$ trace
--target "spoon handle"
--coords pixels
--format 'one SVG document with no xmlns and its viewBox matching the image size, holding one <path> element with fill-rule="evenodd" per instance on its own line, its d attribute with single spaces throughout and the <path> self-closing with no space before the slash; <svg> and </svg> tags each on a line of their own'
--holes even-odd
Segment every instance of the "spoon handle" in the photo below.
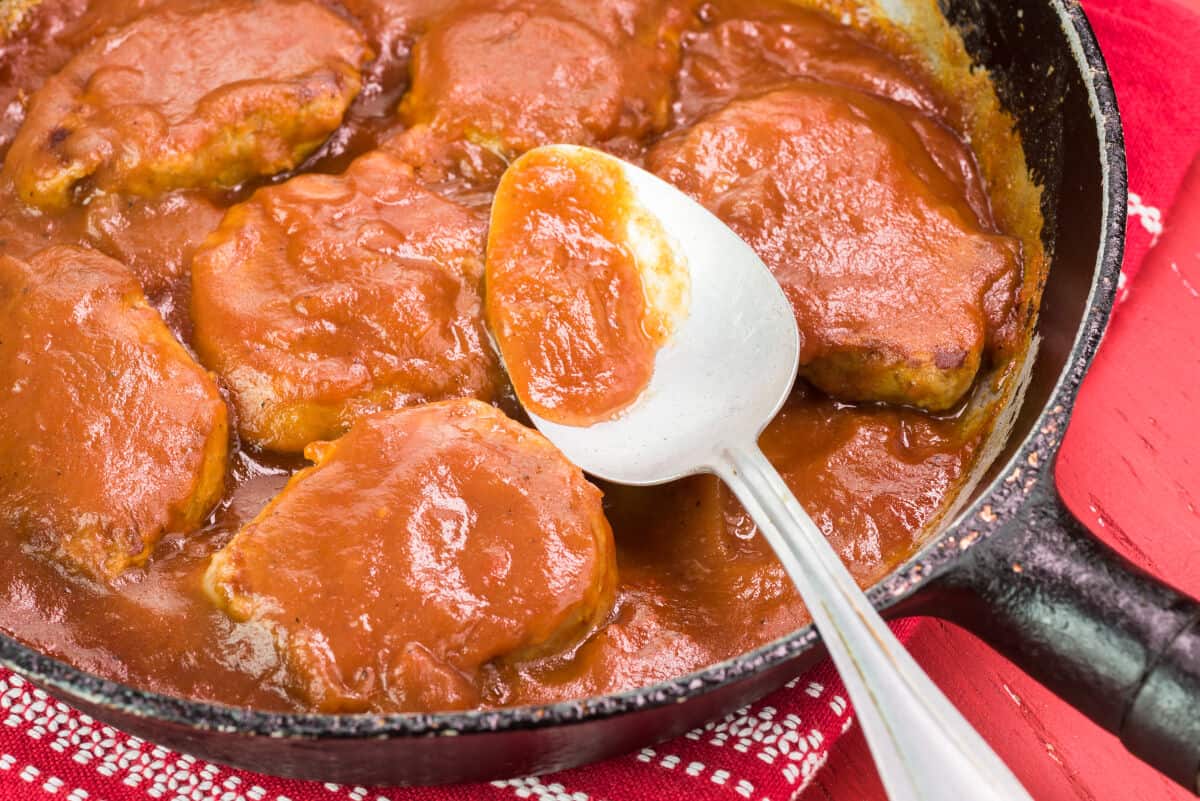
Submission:
<svg viewBox="0 0 1200 801">
<path fill-rule="evenodd" d="M 826 538 L 797 501 L 777 471 L 755 445 L 724 450 L 714 470 L 730 486 L 779 557 L 806 604 L 847 689 L 891 801 L 1001 801 L 1031 798 L 1016 778 L 910 656 L 866 598 Z"/>
</svg>

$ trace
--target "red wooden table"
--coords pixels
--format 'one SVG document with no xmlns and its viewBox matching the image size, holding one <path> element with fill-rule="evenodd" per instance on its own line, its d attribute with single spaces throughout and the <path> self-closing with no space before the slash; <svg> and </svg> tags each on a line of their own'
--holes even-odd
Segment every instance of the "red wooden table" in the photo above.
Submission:
<svg viewBox="0 0 1200 801">
<path fill-rule="evenodd" d="M 1130 148 L 1131 217 L 1128 266 L 1134 264 L 1156 238 L 1159 220 L 1154 205 L 1170 208 L 1161 237 L 1118 307 L 1103 346 L 1085 384 L 1058 465 L 1059 489 L 1075 514 L 1126 556 L 1191 594 L 1200 596 L 1200 423 L 1196 416 L 1200 392 L 1200 160 L 1185 179 L 1182 166 L 1164 164 L 1155 147 L 1142 147 L 1135 158 L 1132 137 L 1169 137 L 1176 149 L 1181 141 L 1200 156 L 1200 129 L 1195 108 L 1173 108 L 1165 89 L 1136 84 L 1155 79 L 1146 71 L 1113 72 L 1119 102 L 1134 94 L 1161 102 L 1159 107 L 1121 102 Z M 1182 801 L 1192 796 L 1127 754 L 1116 739 L 1067 706 L 970 635 L 947 624 L 927 620 L 909 644 L 915 656 L 1018 775 L 1037 801 Z M 858 729 L 835 747 L 829 764 L 800 800 L 876 801 L 885 798 Z M 1137 4 L 1110 0 L 1083 3 L 1107 53 L 1106 34 L 1138 13 Z M 1200 0 L 1178 1 L 1200 11 Z M 1153 21 L 1133 20 L 1134 26 L 1151 26 Z"/>
</svg>

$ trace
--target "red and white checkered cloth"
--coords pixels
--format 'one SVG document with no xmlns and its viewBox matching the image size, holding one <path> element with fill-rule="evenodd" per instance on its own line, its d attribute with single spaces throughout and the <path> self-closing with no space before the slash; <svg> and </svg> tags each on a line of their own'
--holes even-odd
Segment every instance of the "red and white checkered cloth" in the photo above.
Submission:
<svg viewBox="0 0 1200 801">
<path fill-rule="evenodd" d="M 599 801 L 788 801 L 798 796 L 825 762 L 833 745 L 853 723 L 853 713 L 832 667 L 826 662 L 759 702 L 675 740 L 610 761 L 553 775 L 468 786 L 402 789 L 366 788 L 284 780 L 211 764 L 145 742 L 101 724 L 42 693 L 17 676 L 0 669 L 0 801 L 442 801 Z M 1109 62 L 1125 122 L 1129 162 L 1131 215 L 1125 277 L 1131 279 L 1159 233 L 1191 159 L 1200 148 L 1200 17 L 1174 0 L 1090 0 L 1084 4 Z M 901 641 L 909 639 L 921 622 L 913 620 L 894 625 Z"/>
</svg>

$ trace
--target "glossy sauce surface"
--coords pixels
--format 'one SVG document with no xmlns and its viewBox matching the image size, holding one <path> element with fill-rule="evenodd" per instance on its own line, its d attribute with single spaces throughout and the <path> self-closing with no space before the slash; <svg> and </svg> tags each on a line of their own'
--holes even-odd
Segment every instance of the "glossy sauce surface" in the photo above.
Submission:
<svg viewBox="0 0 1200 801">
<path fill-rule="evenodd" d="M 192 258 L 191 311 L 195 346 L 203 362 L 223 376 L 238 414 L 239 430 L 246 443 L 280 452 L 301 452 L 310 441 L 337 438 L 357 418 L 378 410 L 465 396 L 489 400 L 499 397 L 504 380 L 482 324 L 482 245 L 486 223 L 473 211 L 428 191 L 414 177 L 411 168 L 388 153 L 374 152 L 359 158 L 340 176 L 307 175 L 258 190 L 250 199 L 234 207 Z"/>
<path fill-rule="evenodd" d="M 222 8 L 169 9 L 142 17 L 118 32 L 98 38 L 43 84 L 30 103 L 25 121 L 15 138 L 4 169 L 23 201 L 46 210 L 62 210 L 73 200 L 85 200 L 94 190 L 154 197 L 172 189 L 211 185 L 233 187 L 252 177 L 269 175 L 295 166 L 330 135 L 360 87 L 359 69 L 371 55 L 357 31 L 330 12 L 311 3 L 265 0 L 225 4 Z M 238 58 L 229 58 L 230 48 L 237 48 Z"/>
<path fill-rule="evenodd" d="M 539 145 L 567 142 L 578 144 L 631 143 L 664 129 L 670 120 L 671 80 L 679 61 L 679 38 L 688 21 L 687 2 L 679 0 L 617 0 L 598 4 L 582 0 L 456 0 L 428 22 L 424 35 L 417 37 L 412 56 L 412 87 L 399 108 L 407 126 L 429 126 L 448 139 L 464 137 L 503 155 L 513 156 Z"/>
<path fill-rule="evenodd" d="M 609 613 L 616 577 L 611 530 L 602 512 L 600 493 L 541 436 L 483 402 L 459 400 L 376 414 L 362 419 L 337 441 L 311 443 L 305 452 L 316 465 L 296 474 L 283 491 L 213 559 L 205 578 L 207 592 L 237 620 L 254 622 L 270 631 L 288 668 L 290 684 L 302 701 L 322 712 L 475 707 L 485 699 L 478 675 L 483 664 L 554 654 L 590 633 Z"/>
<path fill-rule="evenodd" d="M 793 306 L 801 336 L 800 374 L 839 400 L 907 404 L 939 412 L 955 406 L 972 384 L 987 350 L 995 347 L 1012 332 L 1019 260 L 1017 241 L 984 231 L 956 181 L 940 165 L 960 165 L 967 157 L 949 131 L 901 105 L 799 79 L 786 88 L 731 102 L 689 129 L 656 143 L 647 156 L 648 167 L 704 204 L 752 246 L 776 276 Z"/>
<path fill-rule="evenodd" d="M 904 123 L 888 129 L 904 155 L 927 166 L 938 191 L 936 207 L 984 241 L 996 233 L 970 152 L 937 126 L 938 104 L 917 79 L 869 42 L 823 17 L 761 0 L 729 0 L 697 6 L 637 0 L 576 4 L 565 0 L 432 3 L 415 0 L 358 0 L 328 4 L 378 56 L 354 67 L 363 84 L 337 130 L 297 170 L 336 175 L 377 147 L 410 164 L 417 181 L 482 221 L 506 161 L 531 145 L 566 137 L 641 162 L 663 136 L 687 139 L 691 127 L 735 102 L 750 101 L 798 79 L 816 80 L 832 103 L 885 104 Z M 512 660 L 483 657 L 468 685 L 430 681 L 421 708 L 539 702 L 610 692 L 677 676 L 782 636 L 806 620 L 805 612 L 777 562 L 729 493 L 713 478 L 695 478 L 658 488 L 601 487 L 616 546 L 618 583 L 611 615 L 586 640 L 551 653 L 525 653 Z M 145 565 L 129 568 L 109 585 L 88 580 L 23 547 L 17 538 L 0 535 L 0 629 L 85 669 L 145 688 L 183 696 L 276 709 L 305 709 L 321 703 L 295 694 L 296 667 L 282 659 L 268 628 L 234 620 L 206 596 L 202 582 L 211 557 L 260 512 L 305 462 L 272 453 L 233 440 L 224 496 L 201 531 L 166 533 Z M 764 448 L 864 585 L 875 581 L 913 551 L 923 527 L 936 520 L 976 456 L 985 422 L 953 410 L 936 416 L 909 408 L 839 402 L 803 383 L 762 439 Z M 6 253 L 28 259 L 47 244 L 85 244 L 127 262 L 177 336 L 189 347 L 199 345 L 190 312 L 192 257 L 229 207 L 289 174 L 242 184 L 124 195 L 96 192 L 88 205 L 72 202 L 55 214 L 30 214 L 10 182 L 0 187 L 0 234 Z M 24 119 L 27 99 L 85 45 L 155 8 L 241 8 L 246 3 L 49 0 L 0 54 L 1 144 L 7 149 Z M 520 70 L 496 51 L 484 59 L 454 43 L 479 39 L 479 15 L 498 15 L 553 34 L 509 37 L 504 44 L 521 43 Z M 1002 340 L 1002 325 L 990 326 L 987 305 L 972 295 L 982 365 L 1005 354 L 983 343 Z M 270 41 L 296 35 L 286 13 L 246 34 Z M 595 85 L 608 94 L 580 106 L 572 92 L 598 68 L 610 82 Z M 592 56 L 578 64 L 559 53 L 567 37 Z M 215 43 L 179 39 L 174 59 Z M 347 520 L 363 512 L 356 497 L 341 497 Z M 882 235 L 910 236 L 911 228 L 881 226 Z M 861 100 L 864 89 L 892 100 Z M 425 88 L 409 95 L 409 74 Z M 463 131 L 469 118 L 488 122 Z"/>
<path fill-rule="evenodd" d="M 0 396 L 0 491 L 5 499 L 0 524 L 27 537 L 32 550 L 60 560 L 90 576 L 103 580 L 146 561 L 163 531 L 198 527 L 222 493 L 228 438 L 227 411 L 214 382 L 179 345 L 126 267 L 93 251 L 63 245 L 44 250 L 27 263 L 0 256 L 0 298 L 5 326 L 0 342 L 0 370 L 9 384 Z M 152 447 L 145 446 L 145 429 L 156 431 Z M 89 462 L 98 456 L 108 463 L 96 471 Z"/>
<path fill-rule="evenodd" d="M 689 278 L 686 265 L 679 261 L 659 221 L 640 206 L 620 166 L 583 151 L 540 149 L 525 154 L 506 171 L 496 193 L 491 216 L 486 262 L 487 320 L 518 397 L 527 410 L 552 422 L 585 426 L 611 418 L 636 401 L 650 382 L 658 349 L 668 341 L 679 317 L 686 316 Z"/>
</svg>

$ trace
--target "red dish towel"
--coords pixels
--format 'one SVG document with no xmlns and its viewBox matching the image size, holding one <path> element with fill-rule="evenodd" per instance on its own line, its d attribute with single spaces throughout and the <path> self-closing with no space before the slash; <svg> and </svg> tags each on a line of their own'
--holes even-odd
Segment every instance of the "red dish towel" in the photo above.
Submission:
<svg viewBox="0 0 1200 801">
<path fill-rule="evenodd" d="M 282 780 L 210 764 L 142 741 L 94 721 L 32 687 L 19 677 L 0 669 L 0 801 L 410 801 L 482 801 L 524 799 L 539 801 L 705 801 L 785 801 L 797 797 L 821 768 L 840 736 L 853 725 L 853 713 L 831 665 L 824 663 L 758 703 L 678 739 L 607 762 L 549 776 L 450 788 L 406 789 L 365 788 Z M 1192 157 L 1200 148 L 1200 27 L 1200 0 L 1156 0 L 1092 0 L 1084 3 L 1110 65 L 1124 117 L 1129 158 L 1131 219 L 1125 276 L 1131 279 L 1160 232 Z M 921 624 L 914 620 L 894 625 L 900 638 L 907 641 Z"/>
</svg>

